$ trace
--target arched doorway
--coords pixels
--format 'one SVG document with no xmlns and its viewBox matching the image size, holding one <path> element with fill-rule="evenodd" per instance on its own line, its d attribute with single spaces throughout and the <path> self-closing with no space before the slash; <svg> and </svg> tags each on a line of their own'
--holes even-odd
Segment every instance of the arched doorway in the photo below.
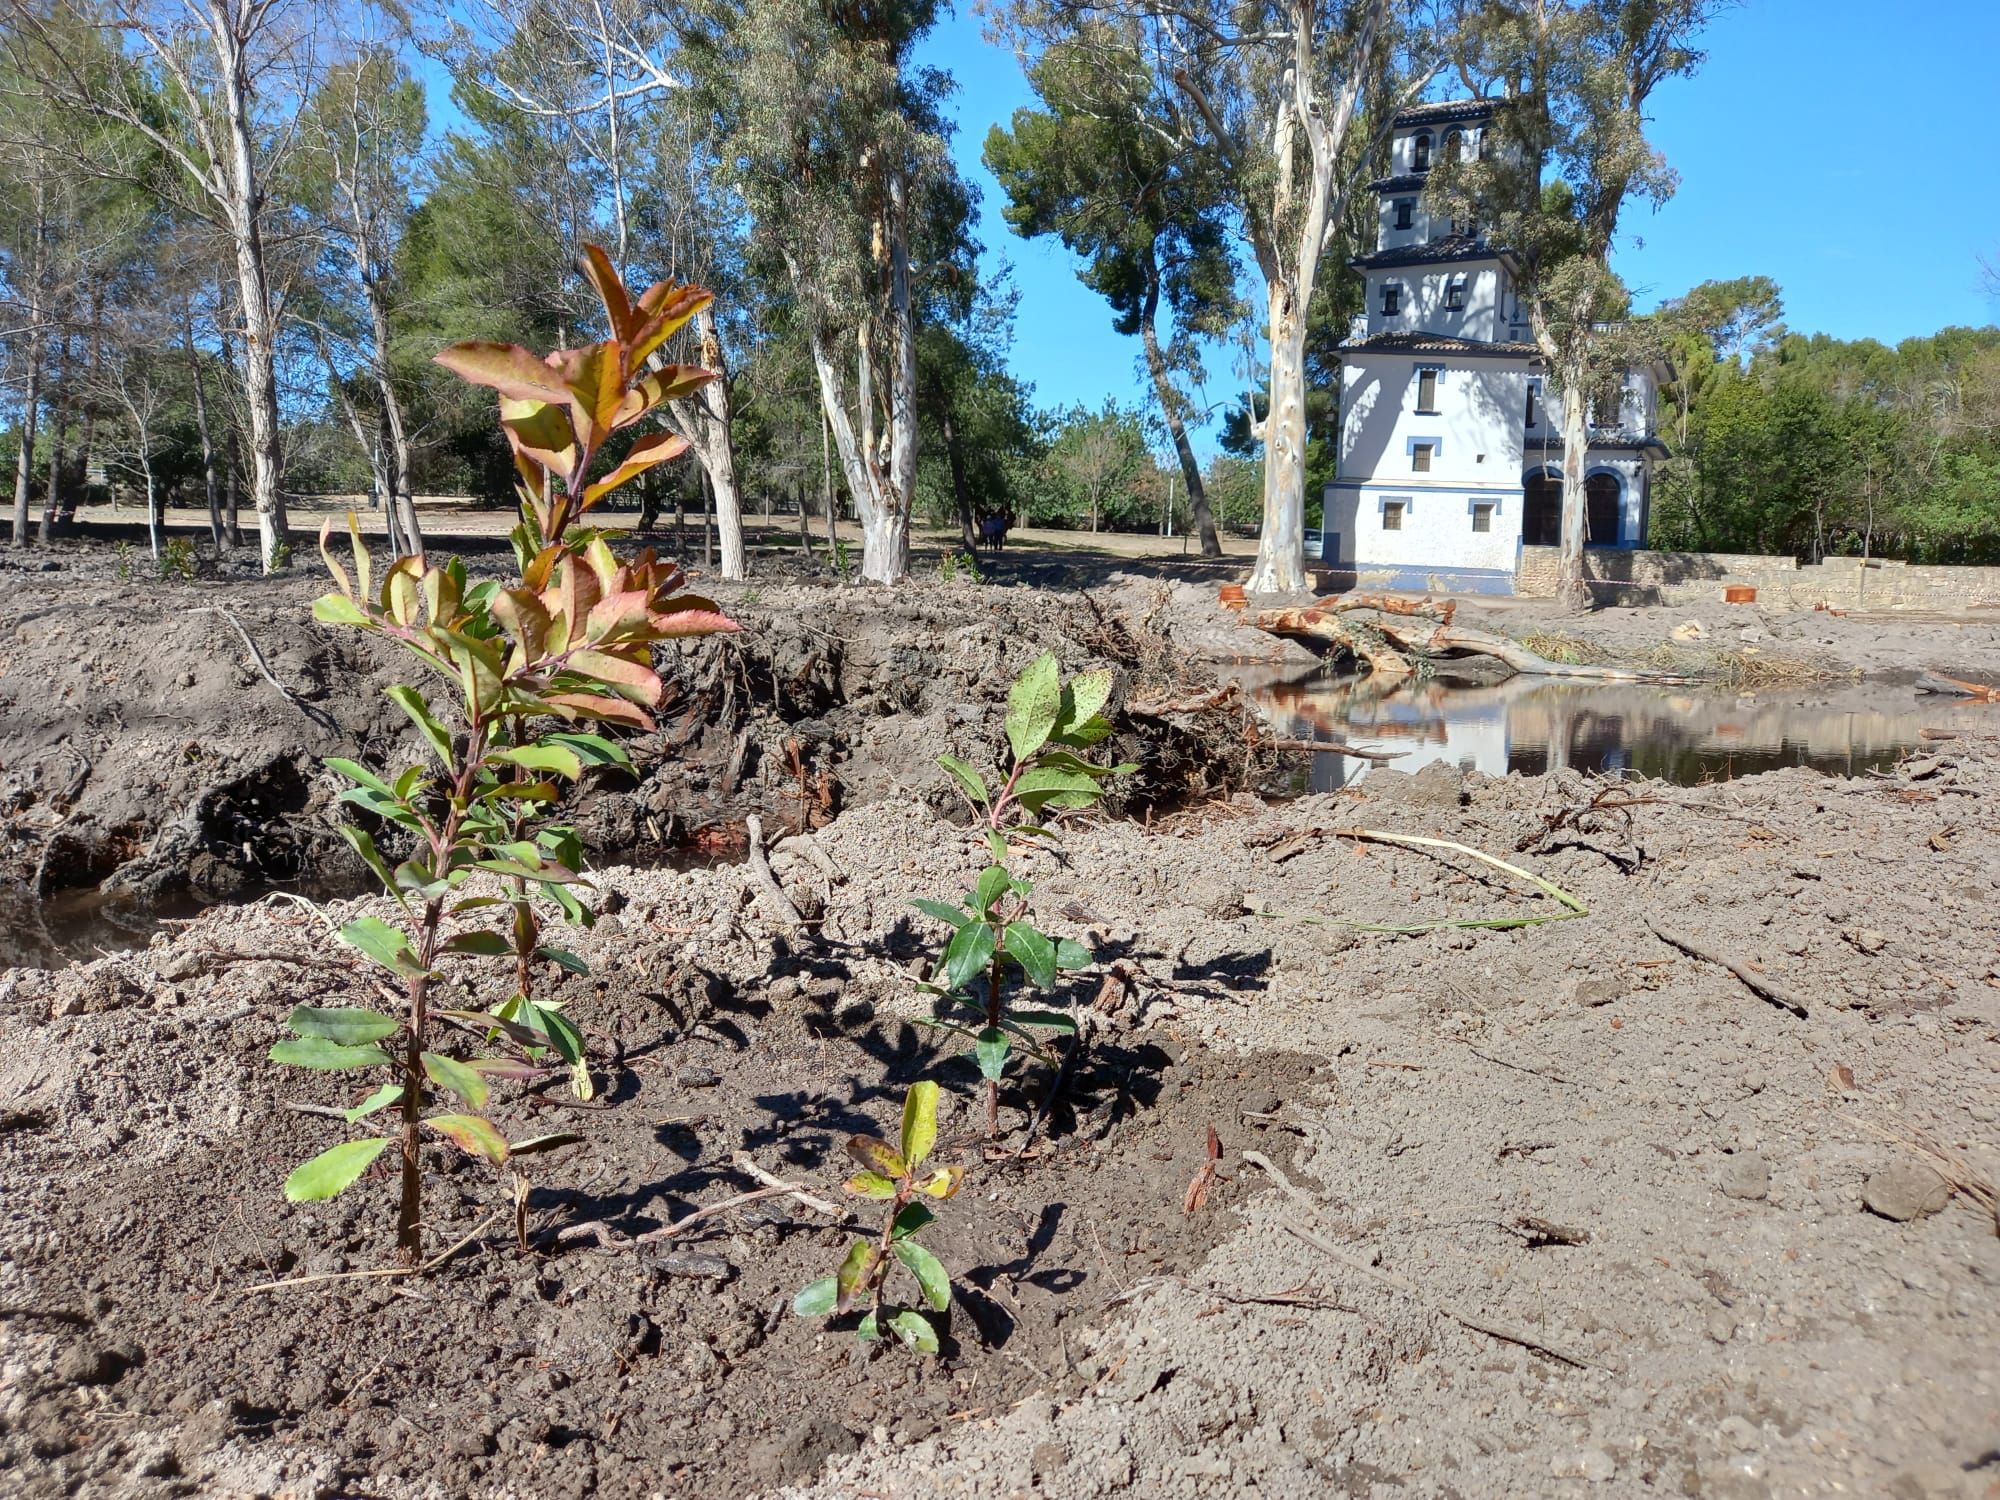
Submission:
<svg viewBox="0 0 2000 1500">
<path fill-rule="evenodd" d="M 1616 474 L 1600 471 L 1589 476 L 1585 483 L 1586 518 L 1586 544 L 1596 546 L 1617 546 L 1621 540 L 1622 500 L 1622 486 Z"/>
<path fill-rule="evenodd" d="M 1543 470 L 1524 479 L 1523 543 L 1532 546 L 1559 546 L 1561 533 L 1561 482 L 1559 476 Z"/>
</svg>

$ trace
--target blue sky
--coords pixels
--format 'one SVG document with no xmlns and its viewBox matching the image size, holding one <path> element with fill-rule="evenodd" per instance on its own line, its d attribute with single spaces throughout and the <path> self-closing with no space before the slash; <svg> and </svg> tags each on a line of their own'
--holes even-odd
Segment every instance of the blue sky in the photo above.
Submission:
<svg viewBox="0 0 2000 1500">
<path fill-rule="evenodd" d="M 1661 210 L 1631 209 L 1616 265 L 1645 308 L 1705 280 L 1764 273 L 1780 282 L 1792 329 L 1891 342 L 1949 325 L 2000 322 L 2000 303 L 1982 293 L 1977 256 L 2000 259 L 2000 158 L 1992 112 L 1995 58 L 2000 56 L 2000 4 L 1993 0 L 1939 0 L 1919 10 L 1854 0 L 1751 0 L 1721 17 L 1707 36 L 1708 61 L 1694 78 L 1666 84 L 1655 97 L 1653 138 L 1681 174 L 1679 193 Z M 999 216 L 1003 197 L 978 158 L 988 127 L 1033 100 L 1011 54 L 984 41 L 980 21 L 963 1 L 928 40 L 924 60 L 946 67 L 958 79 L 956 152 L 961 169 L 984 190 L 981 231 L 989 270 L 1006 258 L 1021 294 L 1011 362 L 1043 406 L 1142 399 L 1136 341 L 1115 336 L 1106 304 L 1081 286 L 1060 244 L 1016 238 Z M 1210 400 L 1227 401 L 1234 383 L 1226 354 L 1210 367 Z"/>
</svg>

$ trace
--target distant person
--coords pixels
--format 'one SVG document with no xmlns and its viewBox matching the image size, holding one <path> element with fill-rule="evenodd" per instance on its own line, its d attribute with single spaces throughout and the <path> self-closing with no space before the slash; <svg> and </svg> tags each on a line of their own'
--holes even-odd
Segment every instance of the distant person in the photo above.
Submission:
<svg viewBox="0 0 2000 1500">
<path fill-rule="evenodd" d="M 981 545 L 989 547 L 996 552 L 1002 550 L 1009 522 L 1005 514 L 1000 512 L 990 512 L 983 517 L 980 524 L 979 540 Z"/>
</svg>

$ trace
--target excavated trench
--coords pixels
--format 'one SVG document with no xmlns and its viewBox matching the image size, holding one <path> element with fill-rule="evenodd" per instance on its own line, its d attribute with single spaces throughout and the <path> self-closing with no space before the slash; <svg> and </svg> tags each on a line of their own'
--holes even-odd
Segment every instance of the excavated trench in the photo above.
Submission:
<svg viewBox="0 0 2000 1500">
<path fill-rule="evenodd" d="M 0 901 L 0 964 L 45 964 L 142 939 L 160 921 L 282 889 L 319 897 L 365 891 L 369 874 L 337 834 L 339 781 L 321 765 L 332 754 L 379 766 L 404 764 L 420 750 L 380 688 L 408 676 L 408 663 L 381 642 L 313 623 L 307 609 L 317 578 L 140 585 L 108 583 L 85 577 L 35 577 L 14 615 L 0 620 Z M 1165 633 L 1165 594 L 1139 586 L 1110 597 L 964 584 L 917 584 L 894 594 L 811 583 L 716 590 L 745 630 L 737 636 L 679 643 L 661 654 L 667 688 L 656 729 L 629 741 L 634 771 L 598 773 L 566 808 L 595 862 L 658 866 L 741 854 L 746 817 L 758 814 L 772 837 L 821 826 L 842 809 L 917 792 L 950 816 L 955 800 L 935 766 L 945 752 L 988 766 L 1001 754 L 1006 683 L 1037 652 L 1054 649 L 1067 669 L 1109 664 L 1122 670 L 1121 732 L 1108 749 L 1139 770 L 1117 784 L 1104 812 L 1139 819 L 1256 784 L 1273 760 L 1255 747 L 1255 711 Z"/>
</svg>

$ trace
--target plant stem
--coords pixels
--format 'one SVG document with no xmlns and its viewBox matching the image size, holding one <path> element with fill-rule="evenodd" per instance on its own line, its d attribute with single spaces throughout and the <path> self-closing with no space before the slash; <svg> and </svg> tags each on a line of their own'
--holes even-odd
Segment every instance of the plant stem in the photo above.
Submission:
<svg viewBox="0 0 2000 1500">
<path fill-rule="evenodd" d="M 995 945 L 989 976 L 989 991 L 987 1003 L 987 1015 L 988 1029 L 998 1031 L 1003 1013 L 1001 998 L 1001 985 L 1004 966 L 1004 936 Z M 995 1139 L 998 1133 L 998 1102 L 999 1078 L 987 1078 L 986 1083 L 986 1137 L 989 1141 Z"/>
<path fill-rule="evenodd" d="M 439 930 L 444 904 L 442 896 L 426 901 L 416 956 L 420 972 L 407 979 L 408 1029 L 404 1058 L 405 1083 L 401 1108 L 401 1178 L 397 1233 L 398 1253 L 405 1266 L 415 1267 L 422 1263 L 421 1205 L 421 1122 L 424 1099 L 422 1054 L 427 1045 L 429 975 L 437 955 Z M 431 875 L 440 880 L 448 873 L 450 854 L 455 846 L 474 777 L 484 755 L 487 729 L 476 717 L 469 729 L 462 764 L 454 781 L 445 823 L 430 837 Z"/>
</svg>

